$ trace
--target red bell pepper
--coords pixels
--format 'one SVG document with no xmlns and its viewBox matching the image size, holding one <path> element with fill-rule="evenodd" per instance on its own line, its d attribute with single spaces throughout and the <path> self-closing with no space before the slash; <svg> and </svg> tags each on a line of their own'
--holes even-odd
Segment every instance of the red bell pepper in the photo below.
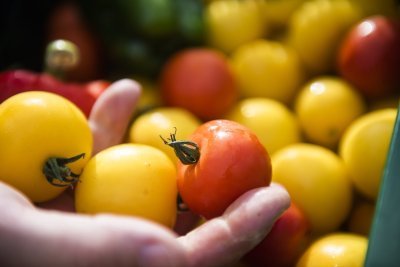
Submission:
<svg viewBox="0 0 400 267">
<path fill-rule="evenodd" d="M 11 70 L 0 73 L 0 103 L 12 96 L 19 93 L 27 91 L 45 91 L 55 93 L 68 99 L 79 107 L 88 118 L 93 105 L 99 96 L 110 84 L 110 82 L 103 80 L 97 80 L 86 83 L 67 83 L 61 81 L 49 74 L 43 73 L 38 73 L 26 70 Z"/>
</svg>

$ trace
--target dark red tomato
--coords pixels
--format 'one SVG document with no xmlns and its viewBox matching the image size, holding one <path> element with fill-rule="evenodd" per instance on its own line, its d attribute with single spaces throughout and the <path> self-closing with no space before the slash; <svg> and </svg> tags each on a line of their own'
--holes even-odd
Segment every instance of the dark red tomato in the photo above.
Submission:
<svg viewBox="0 0 400 267">
<path fill-rule="evenodd" d="M 207 219 L 220 216 L 231 203 L 241 195 L 247 191 L 254 188 L 266 186 L 270 185 L 272 171 L 270 157 L 268 153 L 253 132 L 241 124 L 227 120 L 212 120 L 201 125 L 191 136 L 190 141 L 194 142 L 198 145 L 200 152 L 200 157 L 197 163 L 185 165 L 180 162 L 178 164 L 178 190 L 183 200 L 191 211 Z"/>
<path fill-rule="evenodd" d="M 395 19 L 383 16 L 374 16 L 365 19 L 352 28 L 343 42 L 339 50 L 338 61 L 338 68 L 339 72 L 344 78 L 350 82 L 364 95 L 370 99 L 382 98 L 400 92 L 400 77 L 399 73 L 400 65 L 400 19 Z"/>
<path fill-rule="evenodd" d="M 298 258 L 305 248 L 305 246 L 308 236 L 309 224 L 305 215 L 297 206 L 296 204 L 292 202 L 290 207 L 277 220 L 268 234 L 258 245 L 245 255 L 244 262 L 250 266 L 248 267 L 285 267 L 294 266 Z"/>
<path fill-rule="evenodd" d="M 67 98 L 78 106 L 84 113 L 88 118 L 92 108 L 98 98 L 111 84 L 109 81 L 103 80 L 95 80 L 85 83 L 65 83 L 61 85 L 58 89 L 57 93 Z"/>
<path fill-rule="evenodd" d="M 168 105 L 181 107 L 187 109 L 200 118 L 204 120 L 208 120 L 221 118 L 235 103 L 237 96 L 237 92 L 236 83 L 233 74 L 230 69 L 226 56 L 219 51 L 207 48 L 193 48 L 180 51 L 168 60 L 162 70 L 160 81 L 160 87 L 163 101 Z"/>
<path fill-rule="evenodd" d="M 58 94 L 70 100 L 82 110 L 87 117 L 88 117 L 95 102 L 102 92 L 107 89 L 111 83 L 109 81 L 101 80 L 96 80 L 85 83 L 66 83 L 59 80 L 51 75 L 44 73 L 37 73 L 26 70 L 8 70 L 0 73 L 0 103 L 12 96 L 16 94 L 28 91 L 45 91 Z"/>
</svg>

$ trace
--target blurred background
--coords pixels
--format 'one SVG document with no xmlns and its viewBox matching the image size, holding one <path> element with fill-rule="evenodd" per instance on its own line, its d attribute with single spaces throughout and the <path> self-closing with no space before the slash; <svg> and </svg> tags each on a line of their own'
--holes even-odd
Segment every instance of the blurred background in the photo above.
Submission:
<svg viewBox="0 0 400 267">
<path fill-rule="evenodd" d="M 254 131 L 271 156 L 273 169 L 272 180 L 285 186 L 291 195 L 293 204 L 273 229 L 269 238 L 243 260 L 243 266 L 295 266 L 348 266 L 362 266 L 393 128 L 398 109 L 400 90 L 400 0 L 112 0 L 43 0 L 39 1 L 19 0 L 1 0 L 0 5 L 0 72 L 19 69 L 27 70 L 40 74 L 46 72 L 45 56 L 48 43 L 57 39 L 66 39 L 76 44 L 79 49 L 79 63 L 64 74 L 64 82 L 85 83 L 97 80 L 113 81 L 124 78 L 134 78 L 143 86 L 143 93 L 138 110 L 127 133 L 127 142 L 144 143 L 158 147 L 175 160 L 173 152 L 160 141 L 159 135 L 168 136 L 176 126 L 179 139 L 186 139 L 204 121 L 220 118 L 226 118 L 242 123 Z M 0 76 L 0 90 L 15 89 L 14 76 Z M 86 107 L 88 114 L 97 94 Z M 336 256 L 337 251 L 347 252 Z M 324 249 L 333 246 L 339 249 Z"/>
</svg>

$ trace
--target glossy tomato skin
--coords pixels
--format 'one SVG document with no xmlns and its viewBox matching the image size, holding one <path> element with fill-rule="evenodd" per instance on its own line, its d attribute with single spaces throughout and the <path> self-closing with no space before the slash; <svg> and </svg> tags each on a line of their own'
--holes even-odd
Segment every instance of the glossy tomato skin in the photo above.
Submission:
<svg viewBox="0 0 400 267">
<path fill-rule="evenodd" d="M 233 73 L 230 69 L 226 56 L 221 52 L 213 49 L 205 48 L 193 48 L 191 49 L 183 50 L 170 58 L 163 68 L 160 79 L 160 86 L 162 99 L 166 105 L 184 108 L 188 110 L 203 120 L 210 120 L 219 118 L 229 110 L 234 104 L 237 98 L 237 88 Z"/>
<path fill-rule="evenodd" d="M 397 72 L 400 67 L 400 19 L 396 19 L 383 16 L 372 16 L 355 25 L 349 32 L 341 44 L 338 56 L 338 71 L 344 78 L 350 82 L 365 96 L 370 99 L 376 99 L 391 95 L 394 93 L 398 94 L 400 91 L 400 77 Z"/>
<path fill-rule="evenodd" d="M 296 261 L 304 249 L 308 238 L 309 224 L 305 215 L 292 200 L 290 207 L 277 219 L 277 220 L 265 238 L 255 247 L 251 251 L 247 253 L 243 259 L 249 267 L 262 267 L 266 266 L 271 267 L 285 267 L 294 266 Z"/>
<path fill-rule="evenodd" d="M 175 165 L 164 152 L 154 147 L 141 144 L 121 144 L 102 150 L 90 159 L 80 177 L 80 182 L 77 184 L 75 194 L 75 206 L 77 212 L 86 214 L 109 213 L 136 216 L 150 220 L 170 228 L 172 228 L 176 219 L 176 202 L 177 196 L 176 173 Z"/>
<path fill-rule="evenodd" d="M 201 125 L 192 135 L 190 140 L 198 144 L 200 151 L 200 159 L 196 164 L 190 165 L 184 165 L 178 162 L 178 189 L 183 200 L 193 212 L 202 216 L 207 219 L 221 215 L 230 204 L 237 198 L 248 190 L 255 188 L 269 185 L 271 180 L 272 169 L 269 155 L 254 133 L 244 126 L 235 122 L 228 120 L 212 120 Z"/>
<path fill-rule="evenodd" d="M 0 104 L 0 180 L 13 186 L 22 192 L 32 201 L 37 203 L 51 200 L 63 192 L 67 187 L 61 187 L 55 186 L 49 182 L 43 172 L 43 168 L 47 160 L 52 157 L 69 158 L 84 153 L 84 157 L 72 163 L 66 165 L 75 174 L 80 174 L 91 156 L 93 143 L 93 137 L 88 123 L 83 113 L 71 102 L 65 98 L 52 93 L 35 91 L 30 91 L 14 95 Z"/>
</svg>

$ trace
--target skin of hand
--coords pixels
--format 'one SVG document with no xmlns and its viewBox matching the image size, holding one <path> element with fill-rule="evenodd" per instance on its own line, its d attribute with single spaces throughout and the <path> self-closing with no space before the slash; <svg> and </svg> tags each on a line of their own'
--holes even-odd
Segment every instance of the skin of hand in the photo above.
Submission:
<svg viewBox="0 0 400 267">
<path fill-rule="evenodd" d="M 192 267 L 230 266 L 265 237 L 276 220 L 290 206 L 290 197 L 284 188 L 276 184 L 248 191 L 231 204 L 222 216 L 210 220 L 182 235 L 158 224 L 140 218 L 107 214 L 101 214 L 89 216 L 65 211 L 73 211 L 73 196 L 70 190 L 51 202 L 35 206 L 19 191 L 0 181 L 0 266 L 57 266 L 61 267 L 88 266 L 101 266 Z M 122 142 L 124 133 L 129 124 L 131 116 L 140 94 L 140 86 L 132 80 L 125 79 L 115 82 L 97 101 L 89 118 L 95 141 L 94 153 L 112 145 Z"/>
</svg>

